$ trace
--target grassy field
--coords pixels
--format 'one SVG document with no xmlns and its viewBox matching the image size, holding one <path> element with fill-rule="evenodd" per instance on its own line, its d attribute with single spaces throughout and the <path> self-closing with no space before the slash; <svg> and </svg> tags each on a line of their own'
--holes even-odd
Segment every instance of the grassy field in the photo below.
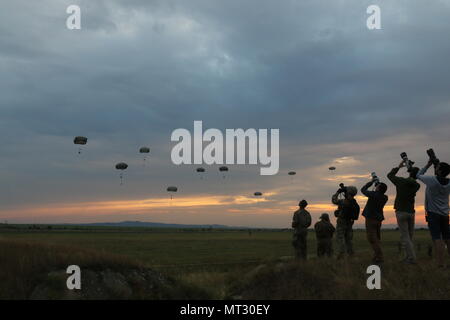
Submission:
<svg viewBox="0 0 450 320">
<path fill-rule="evenodd" d="M 157 270 L 177 280 L 205 291 L 209 298 L 220 299 L 242 294 L 244 291 L 250 298 L 271 298 L 263 293 L 272 291 L 267 287 L 261 292 L 257 291 L 258 286 L 251 283 L 255 268 L 258 270 L 257 283 L 262 283 L 258 277 L 265 275 L 273 280 L 278 277 L 270 273 L 282 264 L 285 269 L 281 270 L 280 283 L 284 281 L 281 273 L 290 272 L 297 267 L 295 262 L 289 262 L 293 252 L 291 245 L 291 231 L 267 230 L 253 231 L 250 235 L 247 230 L 186 230 L 129 228 L 125 229 L 91 228 L 80 228 L 76 230 L 60 229 L 54 227 L 50 230 L 46 228 L 39 229 L 17 228 L 1 229 L 0 236 L 0 246 L 14 243 L 24 245 L 28 244 L 44 246 L 63 247 L 72 252 L 94 252 L 100 255 L 112 256 Z M 405 275 L 404 270 L 398 269 L 401 257 L 398 246 L 399 231 L 385 230 L 382 234 L 382 243 L 386 258 L 386 272 L 391 272 L 392 280 L 399 279 L 397 273 Z M 347 264 L 354 264 L 355 280 L 365 288 L 365 267 L 370 264 L 371 253 L 363 230 L 356 230 L 354 234 L 356 257 Z M 408 277 L 414 277 L 415 273 L 433 272 L 434 265 L 428 255 L 428 247 L 431 243 L 427 230 L 416 231 L 416 242 L 421 271 L 408 271 Z M 311 273 L 312 279 L 317 269 L 325 268 L 324 275 L 342 262 L 337 262 L 333 259 L 316 259 L 315 236 L 311 231 L 308 240 L 308 256 L 311 261 L 299 267 Z M 351 294 L 327 296 L 318 293 L 306 295 L 301 292 L 286 296 L 283 292 L 272 292 L 273 297 L 292 298 L 350 298 Z M 76 254 L 70 263 L 82 266 L 87 263 L 86 258 L 76 262 Z M 401 294 L 391 293 L 385 298 L 402 298 Z M 417 298 L 417 293 L 408 296 L 405 292 L 404 298 Z M 439 298 L 450 298 L 450 294 L 443 293 Z M 242 282 L 243 276 L 248 274 L 250 278 Z M 432 281 L 444 281 L 440 278 Z M 316 280 L 319 288 L 320 280 Z M 383 296 L 368 296 L 378 298 Z M 335 270 L 334 275 L 340 274 Z M 9 258 L 3 255 L 4 260 Z"/>
</svg>

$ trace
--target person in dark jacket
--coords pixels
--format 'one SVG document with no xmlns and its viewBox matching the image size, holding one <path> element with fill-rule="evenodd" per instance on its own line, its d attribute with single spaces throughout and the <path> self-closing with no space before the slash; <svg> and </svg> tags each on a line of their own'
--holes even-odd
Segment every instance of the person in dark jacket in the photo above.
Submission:
<svg viewBox="0 0 450 320">
<path fill-rule="evenodd" d="M 401 234 L 401 240 L 402 246 L 405 250 L 406 258 L 402 261 L 407 264 L 416 264 L 416 254 L 414 249 L 413 238 L 415 223 L 415 200 L 416 194 L 420 187 L 419 183 L 416 181 L 419 168 L 413 167 L 408 169 L 409 177 L 407 178 L 395 176 L 401 168 L 405 166 L 405 162 L 403 161 L 398 165 L 400 166 L 394 168 L 388 173 L 387 177 L 396 187 L 396 196 L 394 204 L 398 226 Z"/>
<path fill-rule="evenodd" d="M 295 251 L 295 257 L 298 259 L 307 260 L 307 239 L 308 229 L 311 224 L 311 217 L 310 213 L 306 209 L 308 204 L 306 200 L 302 200 L 299 204 L 299 209 L 295 212 L 293 216 L 292 227 L 294 230 L 292 243 L 294 247 Z"/>
<path fill-rule="evenodd" d="M 314 227 L 316 233 L 317 243 L 317 254 L 319 258 L 325 255 L 331 257 L 333 253 L 332 242 L 333 235 L 335 231 L 335 227 L 331 224 L 329 216 L 327 213 L 323 213 L 320 217 L 320 221 L 317 222 Z"/>
<path fill-rule="evenodd" d="M 387 189 L 387 185 L 383 183 L 378 183 L 375 188 L 375 191 L 371 191 L 367 190 L 374 184 L 373 180 L 362 187 L 361 191 L 368 199 L 368 200 L 362 214 L 365 218 L 366 230 L 367 239 L 371 245 L 374 252 L 373 263 L 376 264 L 381 264 L 384 260 L 380 243 L 381 239 L 381 227 L 384 216 L 383 209 L 388 200 L 388 196 L 385 195 Z"/>
</svg>

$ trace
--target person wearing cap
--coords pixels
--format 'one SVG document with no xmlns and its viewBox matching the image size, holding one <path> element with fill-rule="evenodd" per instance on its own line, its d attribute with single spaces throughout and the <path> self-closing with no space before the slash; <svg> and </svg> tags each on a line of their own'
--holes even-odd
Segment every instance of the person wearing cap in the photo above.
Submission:
<svg viewBox="0 0 450 320">
<path fill-rule="evenodd" d="M 347 186 L 349 187 L 340 188 L 332 197 L 332 203 L 338 205 L 338 209 L 334 212 L 337 218 L 336 223 L 336 238 L 338 254 L 336 259 L 341 259 L 347 254 L 352 257 L 354 253 L 352 238 L 353 240 L 353 232 L 352 228 L 354 221 L 359 217 L 360 208 L 355 198 L 357 192 L 357 188 L 353 186 Z M 339 195 L 343 193 L 344 195 L 344 199 L 339 199 Z"/>
<path fill-rule="evenodd" d="M 405 251 L 406 255 L 405 259 L 401 262 L 408 264 L 416 264 L 416 255 L 413 242 L 413 238 L 415 226 L 415 199 L 417 191 L 420 189 L 420 184 L 416 181 L 419 168 L 415 167 L 408 169 L 409 177 L 407 178 L 395 176 L 401 168 L 405 166 L 405 162 L 403 161 L 398 165 L 400 166 L 394 168 L 388 173 L 387 177 L 396 186 L 396 196 L 394 204 L 394 208 L 396 215 L 397 222 L 400 232 L 400 240 Z"/>
<path fill-rule="evenodd" d="M 308 204 L 306 200 L 299 201 L 299 209 L 295 212 L 293 216 L 292 227 L 294 230 L 293 239 L 292 243 L 294 247 L 295 251 L 295 258 L 299 259 L 307 260 L 307 230 L 311 224 L 311 217 L 310 213 L 306 209 Z"/>
<path fill-rule="evenodd" d="M 335 231 L 335 227 L 331 224 L 329 216 L 327 213 L 323 213 L 320 217 L 320 221 L 316 222 L 314 228 L 316 233 L 317 245 L 317 254 L 319 258 L 325 255 L 331 257 L 333 253 L 332 242 L 333 235 Z"/>
</svg>

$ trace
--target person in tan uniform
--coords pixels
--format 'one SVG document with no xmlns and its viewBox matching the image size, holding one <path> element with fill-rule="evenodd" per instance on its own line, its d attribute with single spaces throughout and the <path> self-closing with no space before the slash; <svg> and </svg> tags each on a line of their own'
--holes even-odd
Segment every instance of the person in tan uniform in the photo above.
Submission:
<svg viewBox="0 0 450 320">
<path fill-rule="evenodd" d="M 308 204 L 306 200 L 302 200 L 299 204 L 299 209 L 295 212 L 293 216 L 292 227 L 294 230 L 293 239 L 292 243 L 294 247 L 295 251 L 295 258 L 299 259 L 307 260 L 307 230 L 311 224 L 311 216 L 309 212 L 305 209 Z"/>
</svg>

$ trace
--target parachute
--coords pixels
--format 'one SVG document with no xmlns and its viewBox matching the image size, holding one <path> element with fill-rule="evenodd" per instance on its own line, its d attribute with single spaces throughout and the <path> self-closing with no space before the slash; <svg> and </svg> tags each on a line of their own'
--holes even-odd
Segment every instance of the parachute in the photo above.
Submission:
<svg viewBox="0 0 450 320">
<path fill-rule="evenodd" d="M 148 154 L 150 152 L 150 148 L 146 147 L 141 147 L 139 150 L 140 153 L 144 154 L 144 158 L 143 157 L 144 165 L 145 167 L 146 156 L 145 154 Z"/>
<path fill-rule="evenodd" d="M 200 167 L 196 169 L 196 173 L 197 171 L 200 175 L 200 179 L 203 179 L 203 176 L 206 170 L 202 167 Z"/>
<path fill-rule="evenodd" d="M 79 145 L 80 145 L 78 152 L 78 154 L 81 154 L 81 149 L 82 151 L 81 145 L 86 145 L 87 143 L 88 138 L 83 136 L 76 136 L 74 139 L 74 144 Z"/>
<path fill-rule="evenodd" d="M 126 163 L 122 162 L 115 165 L 116 169 L 120 170 L 124 170 L 128 168 L 128 165 Z"/>
<path fill-rule="evenodd" d="M 254 196 L 258 198 L 262 196 L 262 193 L 260 192 L 254 192 Z M 259 203 L 259 199 L 255 201 L 257 202 L 256 203 L 258 204 Z"/>
<path fill-rule="evenodd" d="M 178 188 L 174 186 L 170 186 L 167 188 L 167 192 L 173 192 L 173 193 L 177 192 Z M 172 200 L 172 195 L 171 193 L 170 199 Z"/>
<path fill-rule="evenodd" d="M 74 138 L 74 144 L 84 145 L 86 144 L 88 139 L 86 137 L 80 136 L 78 136 Z"/>
<path fill-rule="evenodd" d="M 223 172 L 223 178 L 225 178 L 225 172 L 228 172 L 229 171 L 228 167 L 224 166 L 221 166 L 219 169 L 220 172 Z"/>
<path fill-rule="evenodd" d="M 294 181 L 294 177 L 296 174 L 296 172 L 295 171 L 292 171 L 288 172 L 288 175 L 291 176 L 290 180 L 292 184 Z"/>
<path fill-rule="evenodd" d="M 330 167 L 329 168 L 330 171 L 336 170 L 336 167 L 332 166 Z"/>
<path fill-rule="evenodd" d="M 119 170 L 123 171 L 128 168 L 128 164 L 127 164 L 123 162 L 119 162 L 121 163 L 117 163 L 115 167 L 118 171 Z M 124 184 L 123 183 L 123 172 L 120 172 L 120 178 L 121 182 L 120 185 Z"/>
</svg>

